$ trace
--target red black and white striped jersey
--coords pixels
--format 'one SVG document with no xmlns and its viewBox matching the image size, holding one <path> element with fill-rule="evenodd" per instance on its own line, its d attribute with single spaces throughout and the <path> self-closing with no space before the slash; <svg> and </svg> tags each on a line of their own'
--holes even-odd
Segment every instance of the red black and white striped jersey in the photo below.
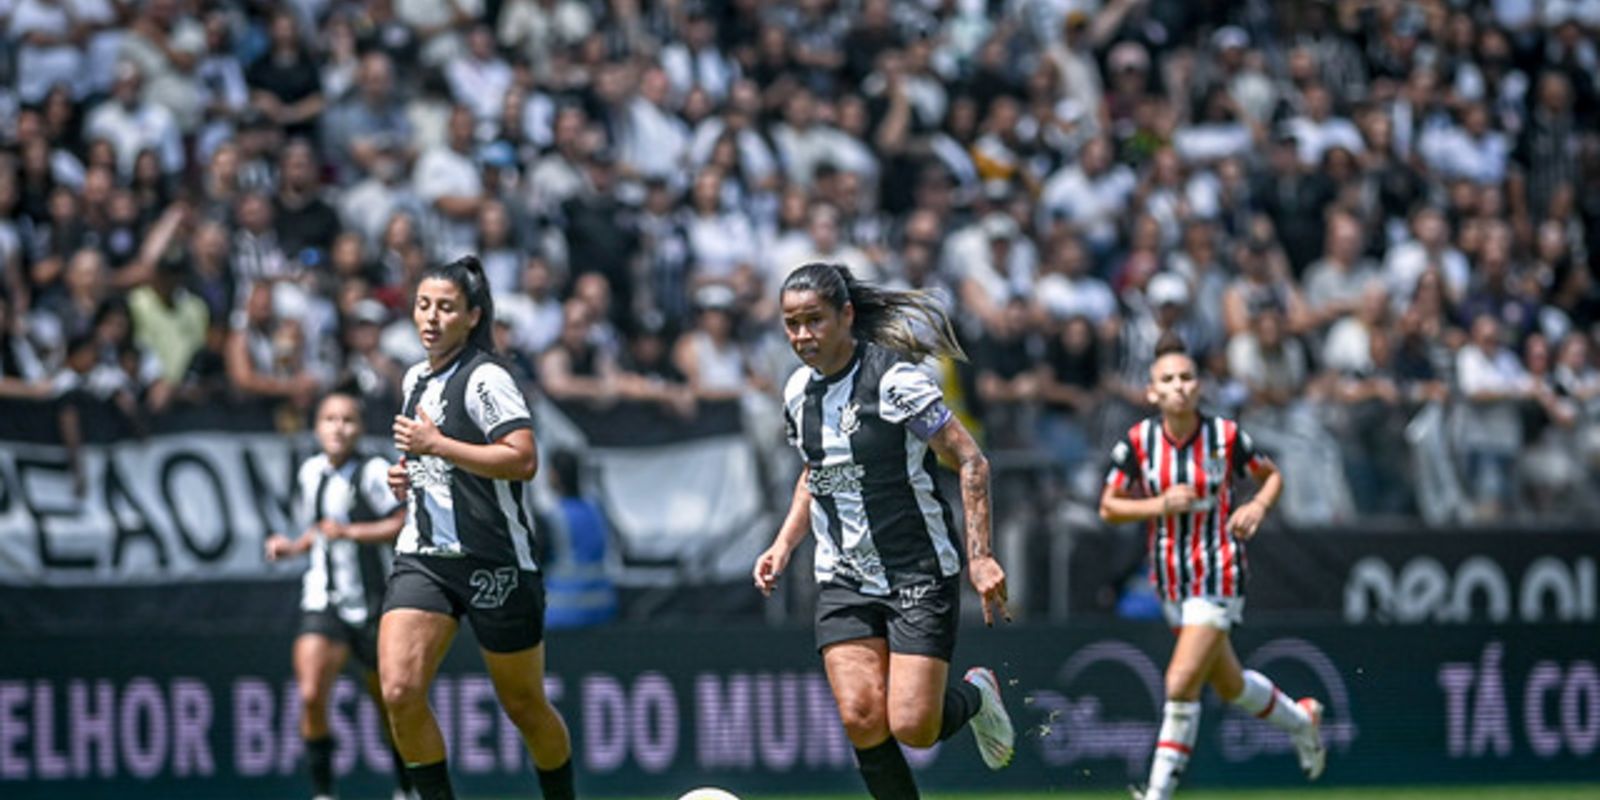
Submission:
<svg viewBox="0 0 1600 800">
<path fill-rule="evenodd" d="M 1183 443 L 1170 439 L 1158 415 L 1131 426 L 1124 439 L 1115 444 L 1107 484 L 1134 496 L 1156 497 L 1174 485 L 1190 484 L 1198 500 L 1190 512 L 1156 517 L 1147 522 L 1152 584 L 1165 602 L 1196 596 L 1234 597 L 1242 595 L 1246 560 L 1242 544 L 1230 534 L 1225 524 L 1234 507 L 1234 480 L 1269 464 L 1265 456 L 1257 452 L 1251 439 L 1233 420 L 1201 415 L 1198 429 Z"/>
</svg>

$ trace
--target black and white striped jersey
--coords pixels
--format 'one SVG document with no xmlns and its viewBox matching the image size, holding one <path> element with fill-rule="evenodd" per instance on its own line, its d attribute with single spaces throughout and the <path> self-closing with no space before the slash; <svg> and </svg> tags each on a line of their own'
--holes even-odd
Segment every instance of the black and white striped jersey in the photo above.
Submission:
<svg viewBox="0 0 1600 800">
<path fill-rule="evenodd" d="M 309 567 L 303 578 L 301 608 L 306 611 L 333 611 L 346 623 L 359 626 L 377 620 L 392 559 L 390 544 L 364 544 L 344 539 L 330 541 L 318 534 L 313 540 Z M 325 454 L 308 458 L 298 471 L 296 517 L 302 524 L 302 531 L 327 519 L 342 525 L 380 520 L 390 514 L 399 506 L 385 482 L 389 463 L 382 458 L 354 456 L 335 469 Z"/>
<path fill-rule="evenodd" d="M 534 535 L 526 482 L 490 479 L 470 473 L 437 456 L 405 456 L 410 487 L 407 520 L 396 547 L 397 553 L 433 555 L 469 555 L 527 570 L 536 570 Z M 490 354 L 470 345 L 453 362 L 438 372 L 431 372 L 425 361 L 410 368 L 403 381 L 403 394 L 407 398 L 402 413 L 414 418 L 419 408 L 426 412 L 446 437 L 474 444 L 491 443 L 518 429 L 531 428 L 531 414 L 525 397 L 507 370 Z"/>
<path fill-rule="evenodd" d="M 958 574 L 964 564 L 952 512 L 933 481 L 937 458 L 926 442 L 953 418 L 936 383 L 905 357 L 876 343 L 859 343 L 848 365 L 836 375 L 825 376 L 804 366 L 790 377 L 784 391 L 786 432 L 809 466 L 810 518 L 816 545 L 815 570 L 817 582 L 842 584 L 870 595 L 885 595 L 902 587 Z"/>
</svg>

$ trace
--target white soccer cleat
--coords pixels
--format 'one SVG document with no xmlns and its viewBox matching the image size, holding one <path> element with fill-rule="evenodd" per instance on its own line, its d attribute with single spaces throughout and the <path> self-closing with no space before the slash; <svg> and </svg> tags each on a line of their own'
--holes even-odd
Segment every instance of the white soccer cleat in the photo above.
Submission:
<svg viewBox="0 0 1600 800">
<path fill-rule="evenodd" d="M 1128 789 L 1132 800 L 1145 800 L 1145 791 L 1140 787 L 1133 785 L 1129 785 Z"/>
<path fill-rule="evenodd" d="M 1312 721 L 1305 731 L 1291 735 L 1300 765 L 1308 781 L 1315 781 L 1320 777 L 1326 766 L 1326 750 L 1321 731 L 1324 708 L 1322 703 L 1313 698 L 1302 698 L 1296 702 L 1305 712 Z"/>
<path fill-rule="evenodd" d="M 986 766 L 993 770 L 999 770 L 1009 765 L 1014 755 L 1014 729 L 1001 697 L 999 684 L 992 670 L 985 667 L 973 667 L 965 673 L 964 680 L 978 688 L 982 700 L 980 708 L 970 722 L 980 754 Z"/>
</svg>

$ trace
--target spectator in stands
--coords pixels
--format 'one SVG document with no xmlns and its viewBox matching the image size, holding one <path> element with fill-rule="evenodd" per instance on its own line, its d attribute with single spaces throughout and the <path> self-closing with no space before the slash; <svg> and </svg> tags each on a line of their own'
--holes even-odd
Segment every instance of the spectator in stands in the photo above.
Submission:
<svg viewBox="0 0 1600 800">
<path fill-rule="evenodd" d="M 341 227 L 336 211 L 322 198 L 322 183 L 314 149 L 309 141 L 296 139 L 289 142 L 282 153 L 280 169 L 279 190 L 275 198 L 273 216 L 278 243 L 286 255 L 314 265 L 325 260 Z M 314 256 L 308 256 L 306 250 L 316 251 Z"/>
<path fill-rule="evenodd" d="M 977 405 L 981 410 L 986 443 L 989 447 L 999 449 L 1024 447 L 1031 441 L 1034 423 L 1033 410 L 1039 395 L 1040 379 L 1037 368 L 1042 355 L 1042 343 L 1031 328 L 1028 301 L 1019 295 L 1006 302 L 974 347 L 976 370 L 975 384 Z"/>
<path fill-rule="evenodd" d="M 737 399 L 747 392 L 762 390 L 766 383 L 755 370 L 741 343 L 736 340 L 736 295 L 730 287 L 709 283 L 695 292 L 696 317 L 695 326 L 678 337 L 673 349 L 672 362 L 697 400 L 708 401 Z"/>
<path fill-rule="evenodd" d="M 1311 330 L 1320 330 L 1360 308 L 1369 289 L 1380 280 L 1377 265 L 1364 255 L 1365 247 L 1360 221 L 1352 214 L 1343 210 L 1333 210 L 1328 216 L 1324 256 L 1308 267 L 1305 278 L 1305 300 Z"/>
<path fill-rule="evenodd" d="M 177 386 L 184 380 L 195 354 L 205 346 L 210 317 L 206 303 L 183 287 L 190 274 L 190 259 L 182 250 L 172 249 L 162 254 L 154 271 L 154 277 L 149 285 L 132 290 L 128 300 L 134 338 L 157 358 L 161 374 L 169 385 Z"/>
<path fill-rule="evenodd" d="M 1501 326 L 1493 315 L 1483 312 L 1471 322 L 1470 343 L 1460 349 L 1455 362 L 1456 381 L 1464 404 L 1457 407 L 1459 417 L 1458 438 L 1466 464 L 1467 475 L 1472 484 L 1476 518 L 1481 521 L 1497 520 L 1510 510 L 1516 488 L 1511 470 L 1524 438 L 1520 413 L 1523 404 L 1535 400 L 1535 386 L 1517 355 L 1503 344 Z"/>
<path fill-rule="evenodd" d="M 125 61 L 118 65 L 111 97 L 90 111 L 85 124 L 85 133 L 89 138 L 109 140 L 116 154 L 118 173 L 125 178 L 132 175 L 136 157 L 147 148 L 155 149 L 159 155 L 163 173 L 174 174 L 185 168 L 185 158 L 181 131 L 172 111 L 166 106 L 154 103 L 144 93 L 143 75 L 135 62 Z"/>
<path fill-rule="evenodd" d="M 487 192 L 475 157 L 474 121 L 470 109 L 458 104 L 452 109 L 449 120 L 447 146 L 430 149 L 423 153 L 414 170 L 413 187 L 417 197 L 429 207 L 434 244 L 432 250 L 436 258 L 458 255 L 471 249 L 476 241 L 476 219 Z"/>
<path fill-rule="evenodd" d="M 1105 398 L 1102 389 L 1102 361 L 1100 341 L 1092 320 L 1079 314 L 1051 321 L 1052 334 L 1046 343 L 1044 357 L 1035 369 L 1039 403 L 1038 440 L 1060 467 L 1067 485 L 1072 486 L 1075 473 L 1089 454 L 1091 448 L 1092 418 Z"/>
<path fill-rule="evenodd" d="M 303 426 L 303 421 L 294 416 L 306 414 L 320 387 L 316 378 L 305 365 L 306 344 L 301 326 L 293 320 L 280 318 L 274 310 L 273 284 L 258 281 L 247 288 L 244 302 L 229 333 L 224 353 L 229 381 L 237 397 L 244 402 L 265 405 L 276 410 L 278 424 L 294 431 Z"/>
<path fill-rule="evenodd" d="M 563 304 L 563 323 L 560 335 L 539 358 L 539 373 L 543 389 L 550 398 L 558 402 L 577 402 L 604 409 L 618 400 L 618 382 L 620 372 L 612 355 L 590 339 L 596 315 L 595 309 L 582 300 L 574 298 Z"/>
<path fill-rule="evenodd" d="M 286 9 L 279 9 L 271 16 L 268 27 L 270 50 L 247 70 L 246 77 L 251 90 L 251 106 L 292 137 L 308 137 L 315 134 L 315 123 L 328 105 L 318 69 L 312 62 L 292 12 Z"/>
</svg>

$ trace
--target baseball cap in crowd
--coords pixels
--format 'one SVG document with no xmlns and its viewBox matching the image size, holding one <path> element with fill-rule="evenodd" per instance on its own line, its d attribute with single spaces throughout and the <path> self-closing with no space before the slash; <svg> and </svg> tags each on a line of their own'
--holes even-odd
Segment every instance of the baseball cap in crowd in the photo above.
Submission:
<svg viewBox="0 0 1600 800">
<path fill-rule="evenodd" d="M 512 146 L 504 141 L 494 141 L 481 146 L 477 152 L 477 160 L 480 165 L 504 169 L 514 168 L 517 163 L 516 154 Z"/>
<path fill-rule="evenodd" d="M 355 303 L 351 310 L 351 317 L 354 322 L 383 326 L 388 320 L 388 311 L 380 301 L 370 298 L 365 298 Z"/>
<path fill-rule="evenodd" d="M 1212 43 L 1218 50 L 1239 49 L 1248 48 L 1250 41 L 1248 34 L 1240 27 L 1233 25 L 1227 25 L 1217 29 L 1212 36 Z"/>
<path fill-rule="evenodd" d="M 1014 239 L 1019 233 L 1019 229 L 1015 220 L 1008 214 L 1001 212 L 994 212 L 984 217 L 980 223 L 985 234 L 991 240 L 1002 239 L 1007 240 Z"/>
<path fill-rule="evenodd" d="M 1149 54 L 1143 46 L 1137 42 L 1131 41 L 1123 41 L 1112 48 L 1107 58 L 1108 67 L 1114 72 L 1128 70 L 1147 71 L 1150 64 Z"/>
<path fill-rule="evenodd" d="M 1188 283 L 1183 277 L 1171 272 L 1162 272 L 1151 277 L 1145 289 L 1146 296 L 1151 306 L 1176 305 L 1185 306 L 1190 302 Z"/>
<path fill-rule="evenodd" d="M 709 310 L 732 311 L 736 304 L 736 296 L 732 288 L 719 284 L 709 284 L 697 290 L 694 294 L 694 303 L 697 308 L 703 310 Z"/>
</svg>

